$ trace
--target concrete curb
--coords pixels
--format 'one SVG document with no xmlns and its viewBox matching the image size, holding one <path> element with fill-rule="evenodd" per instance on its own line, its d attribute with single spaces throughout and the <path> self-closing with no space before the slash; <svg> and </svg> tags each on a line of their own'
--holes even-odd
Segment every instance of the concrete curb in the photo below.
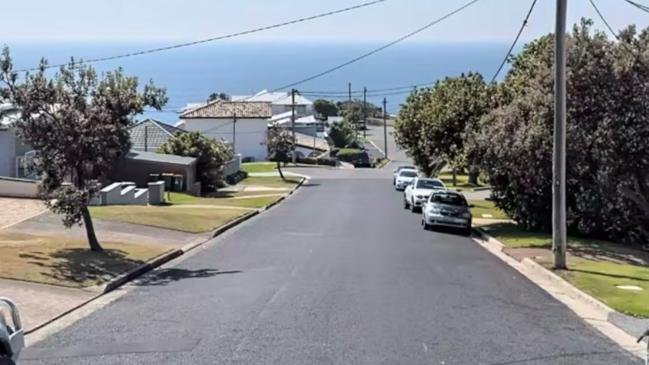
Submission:
<svg viewBox="0 0 649 365">
<path fill-rule="evenodd" d="M 480 237 L 474 238 L 475 242 L 519 272 L 533 283 L 570 309 L 584 321 L 627 351 L 635 356 L 645 359 L 646 353 L 645 345 L 636 343 L 636 338 L 638 334 L 628 333 L 611 320 L 613 314 L 618 314 L 615 310 L 577 288 L 556 274 L 529 258 L 519 261 L 504 252 L 504 244 L 480 229 L 474 227 L 473 231 Z"/>
<path fill-rule="evenodd" d="M 286 196 L 282 197 L 262 208 L 253 210 L 242 215 L 219 227 L 213 231 L 211 237 L 205 240 L 194 243 L 187 244 L 181 248 L 175 249 L 160 255 L 131 270 L 126 273 L 122 274 L 102 285 L 94 287 L 98 294 L 78 305 L 51 319 L 25 332 L 25 336 L 31 334 L 53 323 L 111 292 L 142 275 L 159 267 L 170 261 L 183 255 L 203 245 L 216 237 L 278 204 L 292 194 L 308 180 L 305 176 L 301 180 Z"/>
</svg>

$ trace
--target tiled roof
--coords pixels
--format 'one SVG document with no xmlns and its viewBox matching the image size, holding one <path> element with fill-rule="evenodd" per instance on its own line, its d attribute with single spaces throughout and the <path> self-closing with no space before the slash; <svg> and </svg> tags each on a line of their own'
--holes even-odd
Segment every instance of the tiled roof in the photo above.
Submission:
<svg viewBox="0 0 649 365">
<path fill-rule="evenodd" d="M 134 151 L 130 151 L 126 157 L 129 159 L 134 160 L 154 162 L 165 163 L 180 165 L 184 165 L 188 166 L 194 163 L 197 159 L 193 157 L 188 157 L 166 154 L 162 154 L 150 152 Z"/>
<path fill-rule="evenodd" d="M 272 111 L 271 104 L 267 102 L 237 102 L 218 100 L 216 100 L 207 104 L 188 111 L 184 113 L 179 117 L 182 119 L 205 118 L 232 118 L 236 115 L 237 118 L 244 119 L 252 119 L 261 118 L 266 119 L 272 117 Z"/>
<path fill-rule="evenodd" d="M 160 145 L 164 143 L 177 132 L 183 132 L 183 130 L 152 119 L 147 119 L 131 127 L 130 132 L 130 137 L 132 144 L 132 149 L 138 151 L 144 151 L 155 152 Z"/>
</svg>

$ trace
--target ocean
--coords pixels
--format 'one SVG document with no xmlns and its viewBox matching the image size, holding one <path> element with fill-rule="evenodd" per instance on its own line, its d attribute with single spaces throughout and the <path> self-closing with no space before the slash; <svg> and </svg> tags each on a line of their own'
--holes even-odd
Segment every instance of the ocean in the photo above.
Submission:
<svg viewBox="0 0 649 365">
<path fill-rule="evenodd" d="M 94 65 L 99 72 L 122 67 L 126 74 L 138 76 L 142 83 L 152 79 L 156 85 L 166 88 L 169 101 L 162 112 L 148 111 L 138 118 L 150 117 L 171 124 L 178 120 L 177 110 L 187 103 L 204 101 L 211 92 L 224 92 L 228 94 L 250 94 L 265 89 L 274 89 L 320 72 L 356 57 L 381 45 L 377 43 L 326 43 L 284 42 L 260 43 L 227 41 L 184 48 L 98 63 Z M 400 44 L 338 71 L 296 87 L 300 91 L 332 92 L 346 91 L 350 81 L 354 90 L 361 90 L 365 85 L 369 90 L 397 87 L 432 82 L 440 78 L 457 75 L 463 72 L 474 71 L 481 72 L 488 81 L 498 67 L 508 48 L 508 44 L 484 43 L 432 43 L 413 42 Z M 16 69 L 34 67 L 43 56 L 52 64 L 67 62 L 71 56 L 84 59 L 109 56 L 161 46 L 162 44 L 73 43 L 47 44 L 10 44 L 10 48 Z M 387 95 L 389 112 L 396 113 L 407 94 Z M 378 105 L 382 102 L 383 95 L 367 99 Z"/>
</svg>

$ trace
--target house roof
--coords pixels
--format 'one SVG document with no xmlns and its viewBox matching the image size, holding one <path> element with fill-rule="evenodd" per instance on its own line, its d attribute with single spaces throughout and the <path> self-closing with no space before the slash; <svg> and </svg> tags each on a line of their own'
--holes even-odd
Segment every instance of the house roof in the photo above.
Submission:
<svg viewBox="0 0 649 365">
<path fill-rule="evenodd" d="M 191 119 L 206 118 L 210 119 L 225 118 L 232 118 L 236 115 L 237 118 L 248 119 L 255 119 L 259 118 L 266 119 L 272 117 L 272 111 L 271 104 L 267 102 L 238 102 L 219 100 L 214 101 L 183 113 L 180 117 L 182 119 Z"/>
<path fill-rule="evenodd" d="M 292 105 L 292 98 L 290 92 L 270 92 L 267 90 L 263 90 L 253 95 L 236 95 L 231 97 L 231 101 L 246 101 L 265 102 L 269 102 L 275 105 Z M 311 105 L 314 103 L 312 101 L 302 96 L 303 95 L 296 94 L 295 100 L 295 104 L 300 106 L 305 105 Z"/>
<path fill-rule="evenodd" d="M 183 130 L 161 122 L 151 119 L 146 119 L 131 127 L 130 132 L 130 137 L 132 144 L 132 149 L 139 150 L 146 150 L 155 151 L 157 147 L 164 143 L 176 133 L 183 132 Z"/>
<path fill-rule="evenodd" d="M 305 147 L 306 148 L 313 149 L 314 145 L 314 137 L 306 134 L 296 132 L 295 135 L 296 139 L 295 142 L 297 146 Z M 315 150 L 324 152 L 329 150 L 329 145 L 325 139 L 316 137 L 315 140 Z"/>
<path fill-rule="evenodd" d="M 309 116 L 298 118 L 296 118 L 295 123 L 296 125 L 300 125 L 319 124 L 324 123 L 324 122 L 315 118 L 315 116 L 311 115 Z M 269 119 L 270 123 L 270 124 L 281 125 L 290 124 L 291 122 L 291 117 L 290 115 L 287 117 L 282 118 L 278 119 L 274 119 L 274 118 Z"/>
<path fill-rule="evenodd" d="M 188 166 L 196 162 L 197 159 L 193 157 L 188 157 L 166 154 L 161 154 L 152 152 L 134 151 L 130 151 L 126 157 L 132 160 L 154 162 L 165 163 L 179 165 L 183 165 Z"/>
</svg>

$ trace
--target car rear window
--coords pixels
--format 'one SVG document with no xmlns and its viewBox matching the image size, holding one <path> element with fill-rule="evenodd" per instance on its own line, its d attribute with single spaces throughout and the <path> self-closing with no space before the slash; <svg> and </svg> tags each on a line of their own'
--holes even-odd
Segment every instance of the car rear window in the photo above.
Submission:
<svg viewBox="0 0 649 365">
<path fill-rule="evenodd" d="M 444 186 L 442 182 L 438 180 L 419 180 L 417 183 L 417 188 L 424 189 L 428 189 L 443 188 Z"/>
<path fill-rule="evenodd" d="M 454 194 L 435 194 L 431 197 L 431 201 L 435 203 L 450 205 L 459 206 L 467 206 L 467 202 L 462 196 Z"/>
<path fill-rule="evenodd" d="M 400 172 L 400 176 L 407 177 L 415 177 L 417 176 L 417 172 L 409 170 L 405 170 L 407 171 L 402 171 Z"/>
</svg>

